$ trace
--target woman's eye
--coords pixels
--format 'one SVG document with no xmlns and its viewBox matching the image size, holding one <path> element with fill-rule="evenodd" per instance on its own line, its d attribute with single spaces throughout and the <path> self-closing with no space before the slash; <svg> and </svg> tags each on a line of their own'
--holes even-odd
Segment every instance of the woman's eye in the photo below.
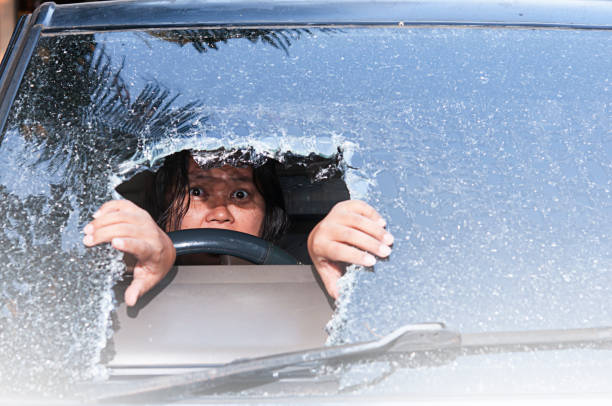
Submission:
<svg viewBox="0 0 612 406">
<path fill-rule="evenodd" d="M 198 197 L 203 195 L 204 194 L 202 189 L 193 187 L 195 188 L 189 188 L 189 193 L 191 196 Z"/>
<path fill-rule="evenodd" d="M 237 190 L 232 193 L 232 197 L 238 200 L 243 200 L 247 198 L 249 194 L 248 193 L 247 191 L 240 189 L 241 190 Z"/>
</svg>

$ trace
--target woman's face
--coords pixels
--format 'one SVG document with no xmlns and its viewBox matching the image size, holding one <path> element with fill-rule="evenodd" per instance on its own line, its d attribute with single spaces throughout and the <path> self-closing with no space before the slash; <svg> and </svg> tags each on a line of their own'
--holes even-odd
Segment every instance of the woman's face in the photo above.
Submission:
<svg viewBox="0 0 612 406">
<path fill-rule="evenodd" d="M 265 214 L 265 202 L 263 197 L 259 192 L 253 181 L 253 169 L 249 167 L 241 168 L 226 166 L 204 170 L 197 165 L 193 158 L 189 158 L 188 174 L 189 184 L 190 204 L 188 210 L 181 223 L 180 229 L 205 228 L 217 228 L 238 231 L 260 237 Z"/>
</svg>

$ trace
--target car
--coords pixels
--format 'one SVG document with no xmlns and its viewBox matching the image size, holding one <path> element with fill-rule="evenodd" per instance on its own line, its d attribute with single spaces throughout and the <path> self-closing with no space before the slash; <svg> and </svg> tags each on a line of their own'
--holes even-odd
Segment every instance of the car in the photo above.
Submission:
<svg viewBox="0 0 612 406">
<path fill-rule="evenodd" d="M 27 401 L 187 403 L 437 403 L 512 402 L 516 400 L 602 402 L 610 401 L 612 262 L 612 139 L 611 88 L 612 3 L 568 0 L 562 2 L 522 1 L 500 3 L 471 0 L 260 2 L 174 0 L 128 0 L 60 5 L 46 3 L 19 21 L 0 67 L 0 238 L 2 242 L 0 288 L 0 380 L 4 402 Z M 122 197 L 144 207 L 166 157 L 183 150 L 204 151 L 211 160 L 230 162 L 236 154 L 254 165 L 262 159 L 274 160 L 292 228 L 276 246 L 255 238 L 209 230 L 171 235 L 178 252 L 205 250 L 230 256 L 230 266 L 178 265 L 134 307 L 125 306 L 121 295 L 130 281 L 122 255 L 107 245 L 85 248 L 82 230 L 102 203 Z M 305 237 L 336 203 L 361 198 L 381 212 L 395 238 L 392 254 L 369 269 L 351 264 L 340 282 L 340 299 L 330 298 L 308 256 Z"/>
</svg>

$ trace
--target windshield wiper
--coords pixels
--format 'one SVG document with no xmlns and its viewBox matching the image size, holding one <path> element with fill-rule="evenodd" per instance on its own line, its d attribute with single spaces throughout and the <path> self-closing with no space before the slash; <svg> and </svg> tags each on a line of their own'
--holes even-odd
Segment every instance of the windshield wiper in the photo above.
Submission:
<svg viewBox="0 0 612 406">
<path fill-rule="evenodd" d="M 230 380 L 241 376 L 279 370 L 286 367 L 305 364 L 373 358 L 383 355 L 403 353 L 404 354 L 450 350 L 452 356 L 517 351 L 525 351 L 576 348 L 611 348 L 612 340 L 612 327 L 554 330 L 544 330 L 461 334 L 446 329 L 443 323 L 424 323 L 404 326 L 377 340 L 359 343 L 325 347 L 309 350 L 236 361 L 218 367 L 176 375 L 156 377 L 142 380 L 130 380 L 129 383 L 112 388 L 106 386 L 95 388 L 84 396 L 90 401 L 134 401 L 161 395 L 165 398 L 196 391 L 200 392 L 226 384 Z"/>
</svg>

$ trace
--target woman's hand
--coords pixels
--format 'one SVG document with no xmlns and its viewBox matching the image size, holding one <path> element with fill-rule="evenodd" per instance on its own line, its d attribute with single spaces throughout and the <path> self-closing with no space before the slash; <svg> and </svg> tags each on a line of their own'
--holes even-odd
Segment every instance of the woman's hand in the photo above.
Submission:
<svg viewBox="0 0 612 406">
<path fill-rule="evenodd" d="M 125 301 L 128 306 L 133 306 L 140 297 L 149 290 L 163 278 L 174 264 L 176 253 L 172 242 L 166 233 L 159 227 L 148 213 L 131 202 L 126 200 L 116 200 L 105 203 L 93 216 L 94 220 L 84 228 L 85 236 L 83 240 L 84 244 L 89 247 L 103 243 L 110 242 L 115 249 L 134 256 L 136 261 L 133 271 L 133 281 L 125 292 Z"/>
<path fill-rule="evenodd" d="M 356 264 L 364 266 L 373 266 L 376 262 L 375 255 L 383 258 L 389 256 L 394 237 L 385 230 L 386 222 L 374 209 L 363 201 L 354 200 L 337 203 L 328 214 L 311 232 L 308 239 L 308 250 L 311 258 L 328 292 L 336 300 L 338 296 L 337 282 L 344 272 L 346 263 Z"/>
</svg>

